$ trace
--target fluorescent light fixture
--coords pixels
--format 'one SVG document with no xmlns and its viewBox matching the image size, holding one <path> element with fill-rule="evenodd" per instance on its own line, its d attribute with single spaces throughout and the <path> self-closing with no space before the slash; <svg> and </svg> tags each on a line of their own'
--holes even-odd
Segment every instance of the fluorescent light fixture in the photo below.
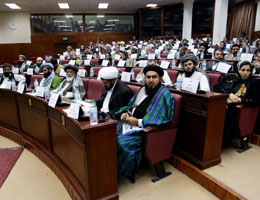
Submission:
<svg viewBox="0 0 260 200">
<path fill-rule="evenodd" d="M 65 15 L 66 18 L 73 18 L 73 15 Z"/>
<path fill-rule="evenodd" d="M 62 20 L 54 20 L 54 22 L 59 23 L 66 23 L 66 21 Z"/>
<path fill-rule="evenodd" d="M 104 15 L 97 15 L 97 18 L 104 18 Z"/>
<path fill-rule="evenodd" d="M 109 4 L 110 3 L 99 3 L 99 4 L 98 8 L 101 9 L 107 9 Z"/>
<path fill-rule="evenodd" d="M 117 22 L 121 20 L 118 19 L 110 19 L 106 21 L 110 22 Z"/>
<path fill-rule="evenodd" d="M 108 27 L 111 26 L 115 26 L 117 24 L 107 24 L 104 26 Z"/>
<path fill-rule="evenodd" d="M 69 9 L 69 4 L 67 3 L 58 3 L 58 4 L 61 10 L 62 9 Z"/>
<path fill-rule="evenodd" d="M 96 23 L 96 21 L 89 21 L 89 23 Z"/>
<path fill-rule="evenodd" d="M 61 25 L 58 27 L 63 28 L 70 28 L 70 26 L 65 25 Z"/>
<path fill-rule="evenodd" d="M 102 30 L 108 31 L 112 30 L 112 28 L 106 28 Z"/>
<path fill-rule="evenodd" d="M 89 32 L 94 32 L 94 30 L 89 30 Z"/>
<path fill-rule="evenodd" d="M 22 8 L 17 5 L 18 4 L 12 3 L 5 3 L 5 5 L 12 9 L 20 9 Z"/>
<path fill-rule="evenodd" d="M 147 4 L 146 7 L 157 7 L 158 4 Z"/>
<path fill-rule="evenodd" d="M 94 28 L 94 26 L 89 26 L 89 28 Z"/>
</svg>

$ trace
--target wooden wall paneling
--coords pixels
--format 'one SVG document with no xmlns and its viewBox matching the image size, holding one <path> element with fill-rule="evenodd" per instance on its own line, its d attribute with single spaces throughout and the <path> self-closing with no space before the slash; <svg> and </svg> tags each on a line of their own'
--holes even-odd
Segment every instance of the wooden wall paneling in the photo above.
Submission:
<svg viewBox="0 0 260 200">
<path fill-rule="evenodd" d="M 257 31 L 253 32 L 252 36 L 252 40 L 257 40 L 255 39 L 260 38 L 260 31 Z"/>
</svg>

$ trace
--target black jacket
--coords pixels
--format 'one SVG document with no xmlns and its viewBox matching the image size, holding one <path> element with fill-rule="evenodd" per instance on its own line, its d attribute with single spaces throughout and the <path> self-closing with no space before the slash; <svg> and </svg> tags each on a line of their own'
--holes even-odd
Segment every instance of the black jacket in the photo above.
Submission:
<svg viewBox="0 0 260 200">
<path fill-rule="evenodd" d="M 253 106 L 259 106 L 260 104 L 260 80 L 255 78 L 251 77 L 246 80 L 242 80 L 238 75 L 230 74 L 226 74 L 217 85 L 214 86 L 214 92 L 224 93 L 228 93 L 228 94 L 232 93 L 236 93 L 239 89 L 243 83 L 245 84 L 247 89 L 246 92 L 245 96 L 241 98 L 242 102 L 242 104 Z"/>
<path fill-rule="evenodd" d="M 115 86 L 109 102 L 109 112 L 105 114 L 108 114 L 111 118 L 112 116 L 112 115 L 122 107 L 126 106 L 129 102 L 133 95 L 134 95 L 131 89 L 124 83 L 120 80 L 118 79 L 116 84 Z M 104 90 L 101 97 L 98 99 L 96 101 L 97 108 L 100 110 L 102 108 L 107 92 L 107 91 L 105 88 Z"/>
</svg>

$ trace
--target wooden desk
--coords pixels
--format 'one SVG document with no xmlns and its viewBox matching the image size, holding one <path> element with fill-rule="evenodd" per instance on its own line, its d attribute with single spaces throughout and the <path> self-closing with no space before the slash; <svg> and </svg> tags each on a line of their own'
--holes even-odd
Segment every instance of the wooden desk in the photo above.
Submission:
<svg viewBox="0 0 260 200">
<path fill-rule="evenodd" d="M 21 94 L 8 90 L 0 89 L 0 108 L 3 113 L 0 118 L 0 134 L 10 138 L 23 145 L 42 160 L 48 166 L 52 169 L 60 179 L 73 199 L 83 199 L 94 200 L 99 199 L 118 200 L 117 185 L 117 156 L 116 133 L 116 121 L 110 120 L 107 122 L 90 127 L 89 122 L 78 121 L 67 117 L 62 107 L 50 108 L 43 99 L 26 94 Z"/>
<path fill-rule="evenodd" d="M 172 92 L 180 94 L 183 96 L 183 100 L 181 113 L 179 121 L 178 128 L 177 136 L 174 147 L 174 151 L 179 155 L 201 169 L 205 169 L 209 167 L 213 166 L 221 162 L 221 158 L 220 158 L 222 147 L 222 141 L 225 117 L 226 107 L 226 101 L 227 95 L 217 93 L 209 92 L 206 94 L 194 94 L 187 92 L 171 89 Z"/>
</svg>

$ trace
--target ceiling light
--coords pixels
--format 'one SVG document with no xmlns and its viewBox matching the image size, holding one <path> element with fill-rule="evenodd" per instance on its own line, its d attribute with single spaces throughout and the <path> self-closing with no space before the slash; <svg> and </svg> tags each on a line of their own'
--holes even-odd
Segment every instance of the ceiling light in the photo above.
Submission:
<svg viewBox="0 0 260 200">
<path fill-rule="evenodd" d="M 54 22 L 59 23 L 66 23 L 66 21 L 62 20 L 54 20 Z"/>
<path fill-rule="evenodd" d="M 89 23 L 96 23 L 96 21 L 89 21 Z"/>
<path fill-rule="evenodd" d="M 65 15 L 66 18 L 73 18 L 73 15 Z"/>
<path fill-rule="evenodd" d="M 5 3 L 5 5 L 12 9 L 20 9 L 22 8 L 17 5 L 18 4 L 12 3 Z"/>
<path fill-rule="evenodd" d="M 147 4 L 146 7 L 157 7 L 158 4 Z"/>
<path fill-rule="evenodd" d="M 69 7 L 68 3 L 58 3 L 58 4 L 61 10 L 62 9 L 69 9 Z"/>
<path fill-rule="evenodd" d="M 108 8 L 108 4 L 110 3 L 99 3 L 99 4 L 98 8 L 101 9 L 107 9 Z"/>
<path fill-rule="evenodd" d="M 104 18 L 104 15 L 97 15 L 97 18 Z"/>
<path fill-rule="evenodd" d="M 110 19 L 106 21 L 110 22 L 117 22 L 121 20 L 118 19 Z"/>
</svg>

